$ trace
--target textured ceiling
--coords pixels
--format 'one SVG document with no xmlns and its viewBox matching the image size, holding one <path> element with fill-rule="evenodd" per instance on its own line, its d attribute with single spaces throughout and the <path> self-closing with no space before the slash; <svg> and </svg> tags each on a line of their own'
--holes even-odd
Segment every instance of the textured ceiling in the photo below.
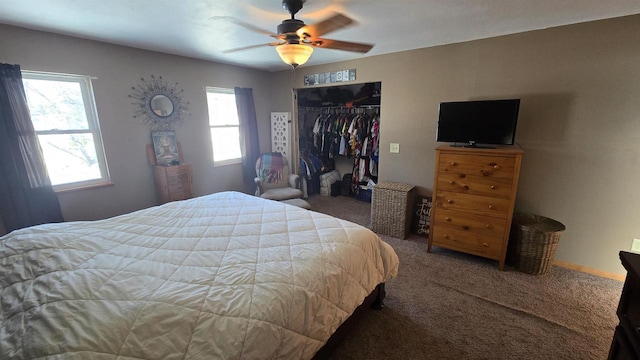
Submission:
<svg viewBox="0 0 640 360">
<path fill-rule="evenodd" d="M 273 71 L 286 69 L 273 47 L 266 46 L 225 54 L 226 50 L 274 41 L 269 36 L 251 31 L 235 23 L 233 19 L 248 23 L 274 33 L 278 24 L 289 16 L 279 0 L 23 0 L 0 0 L 0 23 L 13 25 L 173 54 Z M 326 38 L 375 44 L 374 48 L 365 55 L 337 50 L 316 49 L 307 65 L 314 65 L 502 35 L 608 18 L 640 13 L 640 0 L 362 0 L 307 0 L 303 9 L 295 16 L 309 24 L 325 19 L 333 12 L 341 12 L 356 20 L 358 24 L 327 34 Z"/>
</svg>

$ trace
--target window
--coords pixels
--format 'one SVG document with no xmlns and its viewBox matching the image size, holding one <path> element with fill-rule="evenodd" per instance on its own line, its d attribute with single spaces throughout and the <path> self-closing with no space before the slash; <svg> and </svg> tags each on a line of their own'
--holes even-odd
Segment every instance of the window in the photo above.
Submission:
<svg viewBox="0 0 640 360">
<path fill-rule="evenodd" d="M 110 183 L 109 178 L 90 78 L 85 76 L 42 73 L 23 71 L 23 82 L 32 121 L 42 149 L 46 165 L 53 187 L 57 191 Z"/>
<path fill-rule="evenodd" d="M 239 129 L 239 124 L 235 96 L 233 89 L 226 89 L 207 87 L 206 89 L 211 137 L 212 143 L 214 166 L 241 163 L 241 155 Z"/>
</svg>

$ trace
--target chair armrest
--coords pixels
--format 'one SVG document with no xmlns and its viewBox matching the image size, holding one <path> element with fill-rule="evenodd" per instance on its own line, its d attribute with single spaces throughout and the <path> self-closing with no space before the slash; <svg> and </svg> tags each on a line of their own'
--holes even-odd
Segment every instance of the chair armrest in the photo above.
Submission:
<svg viewBox="0 0 640 360">
<path fill-rule="evenodd" d="M 259 196 L 264 192 L 261 179 L 259 177 L 255 177 L 254 180 L 257 186 L 255 194 L 257 196 Z"/>
<path fill-rule="evenodd" d="M 299 175 L 297 174 L 290 174 L 289 177 L 289 182 L 290 186 L 294 188 L 299 189 Z"/>
</svg>

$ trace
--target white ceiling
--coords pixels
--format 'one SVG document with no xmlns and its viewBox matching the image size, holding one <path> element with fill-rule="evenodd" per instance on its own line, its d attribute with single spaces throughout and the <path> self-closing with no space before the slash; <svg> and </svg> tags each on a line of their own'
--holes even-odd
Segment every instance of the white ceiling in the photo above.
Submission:
<svg viewBox="0 0 640 360">
<path fill-rule="evenodd" d="M 268 46 L 224 54 L 225 50 L 273 41 L 271 37 L 245 29 L 229 19 L 236 19 L 275 33 L 277 24 L 290 16 L 282 7 L 281 0 L 0 0 L 0 23 L 8 24 L 178 55 L 275 71 L 288 68 L 280 60 L 274 48 Z M 307 0 L 303 9 L 296 15 L 308 25 L 328 17 L 333 12 L 340 12 L 356 20 L 358 24 L 327 34 L 325 38 L 376 44 L 366 55 L 336 50 L 316 49 L 307 65 L 314 65 L 495 36 L 601 19 L 640 13 L 640 0 Z"/>
</svg>

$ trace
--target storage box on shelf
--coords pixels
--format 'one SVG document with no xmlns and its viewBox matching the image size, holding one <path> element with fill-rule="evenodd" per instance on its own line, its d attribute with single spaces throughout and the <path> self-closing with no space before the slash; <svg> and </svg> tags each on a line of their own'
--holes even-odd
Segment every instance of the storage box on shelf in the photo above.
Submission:
<svg viewBox="0 0 640 360">
<path fill-rule="evenodd" d="M 455 147 L 446 145 L 436 148 L 436 166 L 434 184 L 433 206 L 431 212 L 432 231 L 430 231 L 427 251 L 431 252 L 433 245 L 497 260 L 499 264 L 499 269 L 503 270 L 517 188 L 519 173 L 523 152 L 519 146 L 499 146 L 492 149 Z"/>
<path fill-rule="evenodd" d="M 414 185 L 395 182 L 381 182 L 373 187 L 371 214 L 371 224 L 373 232 L 404 239 L 407 237 L 411 226 L 413 199 L 413 193 Z"/>
</svg>

